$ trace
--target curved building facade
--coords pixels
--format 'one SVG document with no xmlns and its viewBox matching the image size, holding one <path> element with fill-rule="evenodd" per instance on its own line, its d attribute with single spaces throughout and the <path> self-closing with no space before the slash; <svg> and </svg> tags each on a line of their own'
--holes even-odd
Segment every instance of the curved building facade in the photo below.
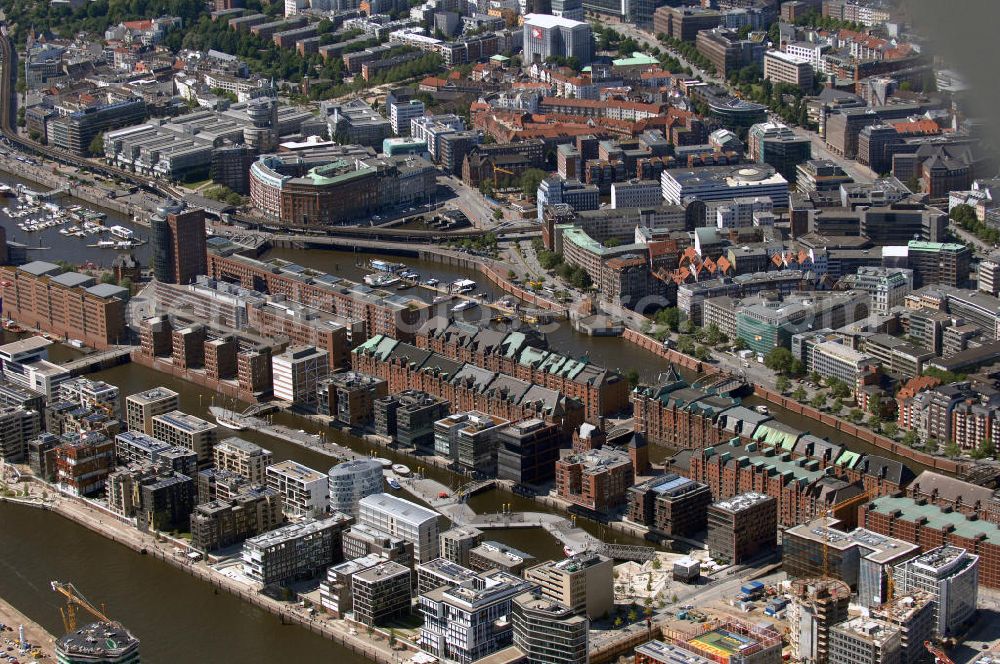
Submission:
<svg viewBox="0 0 1000 664">
<path fill-rule="evenodd" d="M 328 483 L 331 511 L 339 511 L 357 517 L 359 501 L 363 498 L 383 491 L 383 473 L 381 464 L 373 459 L 356 459 L 336 465 L 328 471 Z"/>
<path fill-rule="evenodd" d="M 250 167 L 249 188 L 252 202 L 261 212 L 284 225 L 299 227 L 332 225 L 355 222 L 386 208 L 425 200 L 436 185 L 434 166 L 420 157 L 409 155 L 375 157 L 368 153 L 360 154 L 350 151 L 360 146 L 343 146 L 343 151 L 335 154 L 274 154 L 262 156 Z"/>
</svg>

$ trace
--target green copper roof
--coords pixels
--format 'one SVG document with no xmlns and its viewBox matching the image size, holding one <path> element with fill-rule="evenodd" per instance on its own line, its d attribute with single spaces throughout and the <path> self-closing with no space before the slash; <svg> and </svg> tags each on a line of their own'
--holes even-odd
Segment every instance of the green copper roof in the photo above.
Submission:
<svg viewBox="0 0 1000 664">
<path fill-rule="evenodd" d="M 639 52 L 634 52 L 631 57 L 612 60 L 613 65 L 618 67 L 631 66 L 645 66 L 658 65 L 659 61 L 655 58 L 646 54 Z"/>
</svg>

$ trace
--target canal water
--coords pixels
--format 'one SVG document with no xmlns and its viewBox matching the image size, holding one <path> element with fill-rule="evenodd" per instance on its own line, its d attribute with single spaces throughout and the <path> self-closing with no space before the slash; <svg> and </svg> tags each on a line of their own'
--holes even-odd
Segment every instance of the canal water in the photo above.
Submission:
<svg viewBox="0 0 1000 664">
<path fill-rule="evenodd" d="M 62 194 L 51 201 L 65 208 L 74 205 L 108 215 L 103 223 L 107 227 L 118 225 L 131 229 L 137 238 L 147 240 L 146 244 L 140 245 L 127 250 L 92 247 L 100 240 L 116 240 L 110 233 L 88 234 L 82 237 L 77 237 L 60 234 L 60 229 L 70 229 L 76 226 L 71 222 L 31 232 L 22 229 L 17 225 L 31 219 L 37 219 L 40 215 L 35 213 L 27 217 L 12 218 L 10 213 L 15 213 L 19 203 L 16 198 L 0 198 L 0 220 L 6 231 L 7 240 L 21 243 L 28 246 L 28 260 L 66 260 L 77 264 L 90 263 L 102 267 L 111 267 L 114 258 L 123 251 L 131 252 L 144 265 L 148 265 L 150 253 L 149 238 L 149 229 L 134 222 L 125 215 Z M 47 187 L 5 174 L 0 174 L 0 181 L 13 187 L 21 184 L 35 191 L 45 191 Z"/>
<path fill-rule="evenodd" d="M 56 515 L 0 503 L 0 595 L 58 636 L 62 631 L 58 596 L 49 589 L 50 579 L 73 581 L 89 599 L 105 603 L 110 614 L 123 620 L 143 641 L 143 660 L 150 662 L 202 661 L 219 663 L 336 657 L 348 664 L 367 660 L 298 627 L 282 626 L 278 619 L 225 594 L 216 595 L 206 584 L 162 563 L 138 555 Z M 668 368 L 667 362 L 618 339 L 586 337 L 564 323 L 544 328 L 553 349 L 625 372 L 635 368 L 647 382 Z M 181 393 L 181 409 L 211 420 L 207 412 L 217 393 L 131 363 L 91 375 L 119 386 L 123 396 L 162 384 Z M 117 252 L 83 248 L 84 241 L 58 234 L 25 234 L 0 212 L 0 222 L 7 226 L 8 238 L 52 248 L 31 254 L 32 259 L 85 261 L 109 266 Z M 316 250 L 274 250 L 268 255 L 358 280 L 370 271 L 364 267 L 374 254 Z M 544 560 L 563 556 L 561 544 L 538 529 L 487 530 L 485 538 L 499 541 Z M 324 471 L 336 462 L 330 457 L 255 431 L 233 433 L 272 450 L 277 460 L 291 459 Z M 473 278 L 492 301 L 504 294 L 475 272 L 408 258 L 400 259 L 421 273 L 421 280 L 433 277 L 444 283 L 461 278 Z M 841 443 L 858 452 L 886 454 L 858 440 L 769 404 L 773 415 L 789 424 Z M 469 498 L 469 504 L 476 512 L 497 512 L 507 503 L 512 511 L 556 511 L 534 501 L 493 490 Z M 365 453 L 373 452 L 418 469 L 418 461 L 330 429 L 326 438 Z M 607 541 L 637 544 L 641 541 L 612 532 L 600 524 L 582 519 L 577 524 Z M 317 423 L 284 413 L 274 415 L 275 422 L 312 432 L 321 431 Z M 423 472 L 454 489 L 466 480 L 448 471 L 427 465 Z M 54 361 L 70 360 L 79 352 L 56 344 L 49 353 Z M 404 292 L 428 299 L 434 294 L 420 288 Z M 108 224 L 132 225 L 109 211 Z M 132 250 L 147 264 L 148 245 Z M 665 457 L 669 451 L 654 447 L 653 459 Z M 0 178 L 9 184 L 17 184 L 13 178 Z M 144 238 L 149 232 L 137 227 Z"/>
<path fill-rule="evenodd" d="M 51 590 L 50 581 L 72 582 L 83 595 L 98 606 L 103 604 L 109 617 L 120 620 L 141 640 L 141 660 L 150 664 L 201 662 L 216 664 L 237 664 L 251 662 L 310 662 L 337 661 L 343 664 L 361 664 L 369 660 L 298 626 L 282 625 L 278 618 L 222 591 L 217 595 L 211 586 L 161 561 L 145 557 L 56 514 L 31 508 L 0 503 L 0 596 L 58 637 L 64 632 L 59 610 L 62 596 Z M 82 610 L 78 618 L 82 625 L 92 619 Z"/>
</svg>

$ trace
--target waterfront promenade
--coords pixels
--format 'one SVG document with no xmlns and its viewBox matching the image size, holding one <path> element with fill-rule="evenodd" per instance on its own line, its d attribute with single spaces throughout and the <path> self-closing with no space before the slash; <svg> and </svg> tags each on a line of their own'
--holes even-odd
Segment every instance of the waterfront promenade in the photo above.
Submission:
<svg viewBox="0 0 1000 664">
<path fill-rule="evenodd" d="M 55 488 L 28 475 L 22 475 L 26 482 L 21 482 L 17 489 L 28 488 L 28 495 L 24 497 L 0 499 L 30 508 L 50 510 L 142 555 L 152 556 L 279 617 L 285 623 L 300 625 L 315 633 L 339 643 L 350 650 L 376 662 L 394 664 L 405 660 L 412 654 L 405 640 L 398 638 L 396 647 L 388 646 L 388 635 L 378 630 L 369 631 L 364 626 L 344 620 L 336 620 L 319 611 L 314 614 L 300 605 L 278 601 L 259 592 L 257 588 L 220 573 L 205 561 L 193 561 L 187 555 L 190 551 L 186 541 L 171 538 L 161 533 L 154 535 L 142 532 L 96 503 L 58 493 Z"/>
</svg>

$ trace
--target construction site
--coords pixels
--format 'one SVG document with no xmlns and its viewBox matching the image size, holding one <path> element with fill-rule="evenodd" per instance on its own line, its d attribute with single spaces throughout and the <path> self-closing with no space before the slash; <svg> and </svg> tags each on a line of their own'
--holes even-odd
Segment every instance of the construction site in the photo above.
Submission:
<svg viewBox="0 0 1000 664">
<path fill-rule="evenodd" d="M 118 664 L 138 664 L 140 660 L 139 649 L 139 640 L 120 623 L 108 617 L 103 606 L 99 608 L 85 598 L 72 583 L 51 581 L 52 590 L 63 596 L 67 603 L 60 609 L 66 634 L 56 640 L 55 647 L 57 660 L 61 662 L 102 662 Z M 79 625 L 78 618 L 81 610 L 97 621 Z"/>
</svg>

